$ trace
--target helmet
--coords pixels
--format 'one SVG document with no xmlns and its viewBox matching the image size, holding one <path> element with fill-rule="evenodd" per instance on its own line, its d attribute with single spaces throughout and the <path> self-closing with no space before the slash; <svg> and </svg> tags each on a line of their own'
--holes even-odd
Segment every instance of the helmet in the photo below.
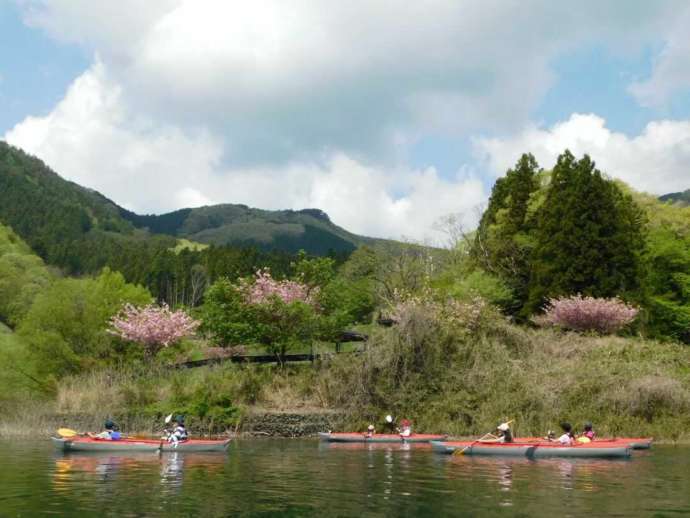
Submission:
<svg viewBox="0 0 690 518">
<path fill-rule="evenodd" d="M 367 431 L 373 431 L 375 428 L 373 424 L 370 424 L 367 429 L 369 430 Z"/>
<path fill-rule="evenodd" d="M 593 425 L 592 424 L 591 422 L 585 422 L 584 425 L 584 429 L 587 430 L 591 430 Z"/>
<path fill-rule="evenodd" d="M 104 428 L 108 430 L 114 429 L 116 425 L 115 424 L 111 419 L 107 419 L 104 424 Z"/>
<path fill-rule="evenodd" d="M 387 415 L 385 419 L 387 423 L 392 423 L 393 421 L 393 419 L 391 415 Z"/>
<path fill-rule="evenodd" d="M 182 415 L 178 415 L 177 417 L 176 415 L 175 421 L 179 424 L 184 424 L 184 416 Z"/>
</svg>

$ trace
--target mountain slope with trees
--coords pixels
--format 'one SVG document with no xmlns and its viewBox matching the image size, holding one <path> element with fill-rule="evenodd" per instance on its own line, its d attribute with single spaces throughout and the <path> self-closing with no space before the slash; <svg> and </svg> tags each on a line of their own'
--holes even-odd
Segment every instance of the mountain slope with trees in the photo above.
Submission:
<svg viewBox="0 0 690 518">
<path fill-rule="evenodd" d="M 664 202 L 668 202 L 682 206 L 690 206 L 690 189 L 682 192 L 671 193 L 664 195 L 660 196 L 659 199 Z"/>
<path fill-rule="evenodd" d="M 317 209 L 268 211 L 230 204 L 182 209 L 162 215 L 138 215 L 121 207 L 101 194 L 61 178 L 41 161 L 0 140 L 0 221 L 10 226 L 48 263 L 58 265 L 73 273 L 83 273 L 101 265 L 98 260 L 90 260 L 89 256 L 98 248 L 128 247 L 128 241 L 133 240 L 139 246 L 158 248 L 174 246 L 176 237 L 208 244 L 258 248 L 264 251 L 274 250 L 291 253 L 301 250 L 317 255 L 333 253 L 348 254 L 362 244 L 373 244 L 384 241 L 353 234 L 332 223 L 325 213 Z M 147 239 L 154 240 L 144 244 Z"/>
</svg>

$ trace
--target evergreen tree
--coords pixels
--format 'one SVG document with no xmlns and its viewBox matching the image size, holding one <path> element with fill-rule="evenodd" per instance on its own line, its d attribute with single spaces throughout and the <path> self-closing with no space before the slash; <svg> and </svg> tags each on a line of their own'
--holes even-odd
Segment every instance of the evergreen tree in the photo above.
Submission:
<svg viewBox="0 0 690 518">
<path fill-rule="evenodd" d="M 640 296 L 641 256 L 644 250 L 643 221 L 642 213 L 629 196 L 623 194 L 614 182 L 604 178 L 588 155 L 578 161 L 568 150 L 558 158 L 544 202 L 536 213 L 535 245 L 531 258 L 529 297 L 522 314 L 526 315 L 539 310 L 546 298 L 579 293 L 597 297 L 621 296 L 636 299 Z"/>
<path fill-rule="evenodd" d="M 530 232 L 533 224 L 529 215 L 530 202 L 539 185 L 538 176 L 540 169 L 532 154 L 523 154 L 513 169 L 508 170 L 505 177 L 498 179 L 494 186 L 487 209 L 483 215 L 475 239 L 472 254 L 476 262 L 485 270 L 501 278 L 513 292 L 514 304 L 506 308 L 510 313 L 517 313 L 527 298 L 529 274 L 529 258 L 532 246 Z"/>
</svg>

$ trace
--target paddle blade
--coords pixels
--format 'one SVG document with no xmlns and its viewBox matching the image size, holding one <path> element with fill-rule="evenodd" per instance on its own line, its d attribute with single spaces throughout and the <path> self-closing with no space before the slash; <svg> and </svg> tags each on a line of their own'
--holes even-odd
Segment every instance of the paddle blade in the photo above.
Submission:
<svg viewBox="0 0 690 518">
<path fill-rule="evenodd" d="M 173 415 L 171 412 L 165 419 L 165 423 L 168 424 L 171 422 Z"/>
<path fill-rule="evenodd" d="M 56 433 L 62 437 L 74 437 L 78 435 L 78 434 L 79 433 L 74 430 L 67 428 L 59 428 Z"/>
</svg>

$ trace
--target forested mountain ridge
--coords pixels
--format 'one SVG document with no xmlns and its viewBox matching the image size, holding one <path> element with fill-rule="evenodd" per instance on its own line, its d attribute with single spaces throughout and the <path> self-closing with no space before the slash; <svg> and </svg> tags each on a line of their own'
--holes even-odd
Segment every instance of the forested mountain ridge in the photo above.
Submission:
<svg viewBox="0 0 690 518">
<path fill-rule="evenodd" d="M 188 208 L 160 215 L 138 215 L 125 210 L 121 211 L 122 216 L 134 225 L 156 233 L 163 233 L 207 244 L 245 246 L 256 246 L 263 249 L 277 249 L 289 252 L 296 252 L 301 249 L 313 254 L 324 255 L 330 251 L 343 252 L 350 252 L 362 244 L 372 244 L 380 240 L 355 235 L 332 223 L 327 214 L 319 209 L 287 210 L 270 211 L 253 208 L 240 204 L 221 204 L 190 209 Z"/>
<path fill-rule="evenodd" d="M 270 211 L 250 208 L 244 205 L 223 204 L 192 209 L 187 208 L 161 215 L 138 215 L 121 207 L 100 193 L 63 179 L 40 160 L 0 140 L 0 221 L 11 226 L 40 256 L 50 263 L 65 267 L 74 273 L 80 273 L 85 269 L 80 266 L 84 258 L 75 257 L 75 250 L 94 249 L 97 242 L 108 241 L 107 246 L 134 238 L 141 243 L 153 234 L 185 238 L 207 244 L 256 247 L 265 251 L 275 250 L 292 253 L 302 249 L 311 254 L 349 253 L 362 244 L 372 244 L 382 241 L 353 234 L 332 223 L 325 213 L 317 209 Z M 174 243 L 170 238 L 152 237 L 171 247 Z"/>
<path fill-rule="evenodd" d="M 664 202 L 669 202 L 683 206 L 690 206 L 690 189 L 681 192 L 671 193 L 660 196 L 659 199 Z"/>
</svg>

